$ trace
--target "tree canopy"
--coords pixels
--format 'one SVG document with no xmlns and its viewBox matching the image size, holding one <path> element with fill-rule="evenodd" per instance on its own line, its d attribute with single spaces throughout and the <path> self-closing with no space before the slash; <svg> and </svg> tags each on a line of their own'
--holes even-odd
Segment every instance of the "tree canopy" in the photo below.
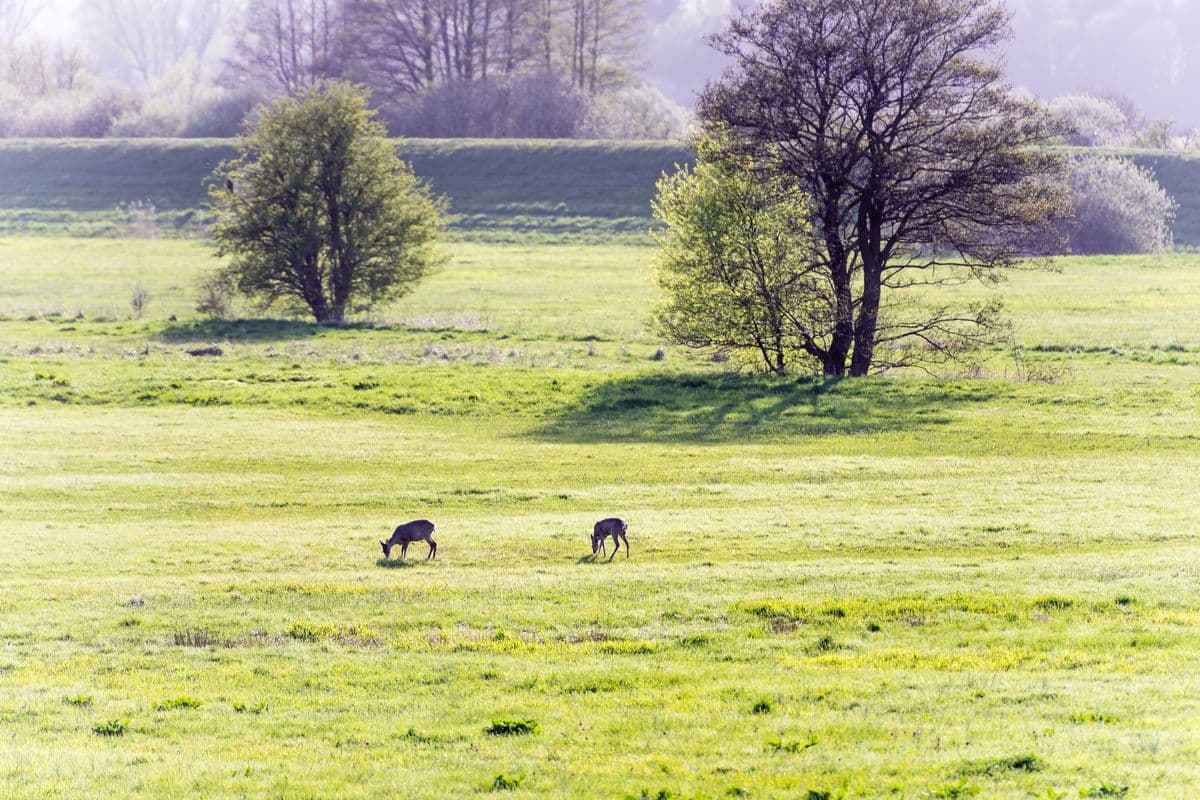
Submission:
<svg viewBox="0 0 1200 800">
<path fill-rule="evenodd" d="M 263 309 L 282 303 L 288 310 L 307 308 L 318 321 L 341 321 L 349 311 L 368 308 L 403 295 L 441 259 L 435 246 L 445 222 L 445 200 L 434 197 L 397 155 L 359 89 L 343 82 L 316 86 L 264 109 L 259 123 L 239 141 L 240 157 L 219 166 L 209 195 L 216 219 L 213 229 L 219 255 L 231 257 L 227 273 L 239 291 L 257 301 Z"/>
<path fill-rule="evenodd" d="M 696 138 L 698 161 L 693 169 L 684 168 L 659 180 L 653 211 L 664 227 L 654 235 L 660 246 L 655 263 L 655 278 L 664 291 L 665 301 L 655 309 L 654 320 L 659 331 L 672 343 L 733 357 L 765 371 L 784 373 L 790 368 L 814 329 L 824 329 L 828 308 L 820 302 L 826 280 L 815 264 L 808 198 L 777 175 L 756 176 L 751 160 L 729 155 L 721 132 L 707 131 Z"/>
<path fill-rule="evenodd" d="M 991 0 L 777 0 L 738 17 L 714 44 L 733 61 L 723 78 L 705 88 L 698 107 L 701 119 L 731 129 L 733 150 L 753 157 L 762 169 L 789 178 L 812 199 L 820 267 L 828 277 L 829 330 L 816 331 L 804 348 L 828 376 L 861 375 L 890 367 L 950 357 L 969 344 L 987 341 L 998 320 L 991 305 L 963 308 L 927 306 L 915 301 L 911 289 L 971 279 L 992 280 L 1027 255 L 1055 252 L 1055 224 L 1069 213 L 1061 158 L 1041 147 L 1064 134 L 1062 123 L 1003 84 L 1001 70 L 987 58 L 1009 35 L 1007 14 Z"/>
</svg>

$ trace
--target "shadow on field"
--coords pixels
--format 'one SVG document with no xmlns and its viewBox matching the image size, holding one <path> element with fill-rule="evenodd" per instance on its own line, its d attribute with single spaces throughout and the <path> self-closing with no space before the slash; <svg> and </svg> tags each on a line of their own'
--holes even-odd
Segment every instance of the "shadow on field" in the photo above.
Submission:
<svg viewBox="0 0 1200 800">
<path fill-rule="evenodd" d="M 389 569 L 404 569 L 413 568 L 423 564 L 425 559 L 418 560 L 414 559 L 404 559 L 378 558 L 375 563 L 377 567 Z"/>
<path fill-rule="evenodd" d="M 268 319 L 247 319 L 243 320 L 203 320 L 169 325 L 162 330 L 160 337 L 163 341 L 176 343 L 226 341 L 233 342 L 265 342 L 303 339 L 319 335 L 329 330 L 352 330 L 356 331 L 376 329 L 378 325 L 361 322 L 321 323 L 294 320 Z"/>
<path fill-rule="evenodd" d="M 880 379 L 826 380 L 812 378 L 786 379 L 737 374 L 677 374 L 615 379 L 590 390 L 533 434 L 539 438 L 580 443 L 634 441 L 718 442 L 777 435 L 812 436 L 917 430 L 947 424 L 954 408 L 987 401 L 996 396 L 994 387 L 972 382 L 938 382 Z"/>
</svg>

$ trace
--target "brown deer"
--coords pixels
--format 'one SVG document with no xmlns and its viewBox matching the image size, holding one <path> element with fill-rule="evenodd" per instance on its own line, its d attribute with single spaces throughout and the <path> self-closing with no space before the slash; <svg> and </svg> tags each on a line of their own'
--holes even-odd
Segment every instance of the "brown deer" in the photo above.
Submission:
<svg viewBox="0 0 1200 800">
<path fill-rule="evenodd" d="M 626 536 L 627 526 L 625 522 L 618 518 L 607 518 L 595 523 L 591 539 L 593 555 L 598 551 L 602 554 L 606 553 L 605 544 L 605 539 L 611 535 L 614 543 L 614 552 L 609 558 L 610 562 L 620 548 L 620 542 L 624 540 L 627 557 L 629 557 L 629 546 Z"/>
<path fill-rule="evenodd" d="M 389 558 L 392 547 L 398 544 L 401 546 L 401 559 L 405 558 L 409 544 L 418 540 L 427 542 L 430 548 L 427 560 L 435 557 L 437 546 L 432 537 L 435 527 L 434 523 L 423 519 L 419 519 L 400 525 L 396 528 L 388 542 L 381 541 L 379 542 L 383 550 L 384 557 Z"/>
</svg>

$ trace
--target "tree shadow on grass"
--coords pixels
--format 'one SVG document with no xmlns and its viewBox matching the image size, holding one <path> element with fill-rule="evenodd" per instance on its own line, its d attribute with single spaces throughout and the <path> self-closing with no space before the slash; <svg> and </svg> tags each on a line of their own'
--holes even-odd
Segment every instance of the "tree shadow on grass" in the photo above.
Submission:
<svg viewBox="0 0 1200 800">
<path fill-rule="evenodd" d="M 334 330 L 348 330 L 355 331 L 372 330 L 382 327 L 373 323 L 360 322 L 320 323 L 297 320 L 275 319 L 241 319 L 237 320 L 202 320 L 170 324 L 162 330 L 159 337 L 163 341 L 173 343 L 206 342 L 220 341 L 254 343 L 306 339 Z"/>
<path fill-rule="evenodd" d="M 710 443 L 765 438 L 863 434 L 926 429 L 950 423 L 955 408 L 989 401 L 996 396 L 996 387 L 969 381 L 946 382 L 880 379 L 828 380 L 810 378 L 786 379 L 740 374 L 680 374 L 641 376 L 610 381 L 592 389 L 534 433 L 538 438 L 577 443 L 610 442 L 653 442 Z"/>
</svg>

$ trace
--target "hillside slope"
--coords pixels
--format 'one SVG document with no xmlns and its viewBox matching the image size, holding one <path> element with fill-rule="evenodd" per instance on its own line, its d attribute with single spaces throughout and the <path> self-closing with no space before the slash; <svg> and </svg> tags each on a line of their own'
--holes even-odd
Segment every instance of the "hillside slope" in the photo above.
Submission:
<svg viewBox="0 0 1200 800">
<path fill-rule="evenodd" d="M 503 239 L 535 234 L 581 238 L 641 237 L 649 224 L 650 206 L 658 176 L 691 159 L 691 150 L 681 143 L 544 140 L 412 140 L 401 141 L 398 151 L 435 190 L 450 197 L 457 229 L 466 235 Z M 105 140 L 0 140 L 0 232 L 48 232 L 98 235 L 126 233 L 146 208 L 129 208 L 131 203 L 152 204 L 158 232 L 188 234 L 201 230 L 207 178 L 218 164 L 235 153 L 229 140 Z M 1178 245 L 1200 246 L 1200 154 L 1121 150 L 1121 154 L 1150 169 L 1181 206 L 1173 231 Z"/>
<path fill-rule="evenodd" d="M 662 172 L 689 158 L 691 152 L 681 144 L 650 142 L 495 140 L 404 140 L 398 151 L 438 192 L 449 196 L 459 229 L 499 236 L 533 231 L 555 234 L 641 234 L 647 227 L 655 182 Z M 220 162 L 234 155 L 229 140 L 0 140 L 0 230 L 27 231 L 54 229 L 82 234 L 116 233 L 128 222 L 127 203 L 153 204 L 158 225 L 184 231 L 201 222 L 207 177 Z"/>
</svg>

